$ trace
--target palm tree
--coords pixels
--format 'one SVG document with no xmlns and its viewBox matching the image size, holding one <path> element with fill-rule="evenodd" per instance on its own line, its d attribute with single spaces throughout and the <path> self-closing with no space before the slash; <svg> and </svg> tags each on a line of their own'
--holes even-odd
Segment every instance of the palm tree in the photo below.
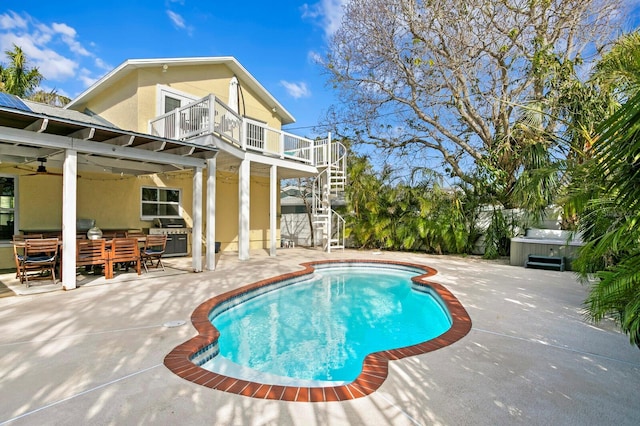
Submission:
<svg viewBox="0 0 640 426">
<path fill-rule="evenodd" d="M 580 209 L 581 217 L 580 229 L 586 244 L 580 251 L 575 267 L 584 281 L 591 276 L 596 278 L 586 302 L 589 317 L 596 321 L 612 316 L 620 325 L 622 330 L 629 335 L 630 341 L 640 347 L 640 159 L 640 74 L 640 33 L 636 32 L 621 37 L 596 66 L 592 80 L 601 90 L 623 104 L 619 109 L 600 125 L 596 134 L 591 140 L 591 157 L 579 172 L 584 178 L 575 198 Z"/>
<path fill-rule="evenodd" d="M 592 80 L 598 84 L 603 90 L 611 92 L 622 102 L 631 97 L 640 89 L 640 30 L 621 37 L 615 42 L 611 50 L 606 54 L 602 58 L 596 65 Z"/>
<path fill-rule="evenodd" d="M 597 321 L 609 316 L 613 317 L 630 337 L 630 341 L 640 347 L 640 159 L 640 91 L 625 103 L 616 113 L 602 124 L 600 141 L 594 146 L 594 156 L 591 164 L 590 178 L 601 182 L 598 195 L 587 204 L 581 225 L 586 245 L 581 249 L 577 265 L 583 278 L 594 272 L 598 279 L 593 286 L 586 302 L 589 316 Z"/>
<path fill-rule="evenodd" d="M 0 65 L 0 90 L 17 96 L 23 98 L 27 98 L 34 93 L 43 78 L 37 67 L 32 68 L 28 67 L 28 61 L 22 49 L 14 44 L 12 50 L 4 51 L 9 60 L 9 64 L 5 66 Z"/>
<path fill-rule="evenodd" d="M 54 90 L 49 91 L 39 90 L 35 92 L 28 98 L 33 101 L 55 106 L 61 107 L 69 103 L 71 99 L 65 96 L 59 94 Z"/>
</svg>

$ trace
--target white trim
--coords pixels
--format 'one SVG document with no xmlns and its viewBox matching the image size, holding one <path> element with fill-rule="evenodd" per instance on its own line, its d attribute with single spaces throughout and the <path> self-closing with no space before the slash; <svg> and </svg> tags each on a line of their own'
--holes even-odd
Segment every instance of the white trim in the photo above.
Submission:
<svg viewBox="0 0 640 426">
<path fill-rule="evenodd" d="M 205 167 L 206 161 L 202 159 L 140 149 L 132 147 L 126 147 L 107 144 L 94 141 L 86 141 L 58 135 L 37 133 L 6 127 L 0 127 L 0 132 L 2 135 L 3 142 L 23 144 L 31 145 L 48 148 L 67 149 L 73 149 L 82 153 L 88 153 L 132 160 L 155 162 L 177 165 L 188 167 Z"/>
<path fill-rule="evenodd" d="M 319 172 L 317 167 L 307 164 L 292 161 L 266 155 L 262 155 L 247 151 L 245 154 L 246 159 L 256 163 L 268 165 L 273 165 L 285 169 L 290 169 L 310 174 L 311 175 L 317 175 Z"/>
<path fill-rule="evenodd" d="M 140 196 L 139 200 L 140 204 L 140 219 L 143 221 L 147 221 L 152 220 L 159 217 L 164 218 L 179 218 L 183 217 L 184 211 L 182 205 L 182 188 L 163 187 L 159 186 L 144 185 L 140 187 Z M 165 216 L 159 215 L 144 215 L 143 210 L 143 205 L 145 201 L 143 201 L 143 195 L 144 189 L 153 189 L 158 191 L 162 190 L 167 191 L 178 191 L 179 195 L 178 208 L 178 214 L 176 215 Z M 158 201 L 154 202 L 146 202 L 148 204 L 154 204 L 158 205 L 162 204 L 173 205 L 176 203 L 172 202 L 163 202 Z"/>
<path fill-rule="evenodd" d="M 181 102 L 181 107 L 187 104 L 197 100 L 198 98 L 193 95 L 186 92 L 183 92 L 166 85 L 158 84 L 156 86 L 156 117 L 160 116 L 166 113 L 164 110 L 165 98 L 168 94 L 170 97 L 179 99 Z"/>
<path fill-rule="evenodd" d="M 175 58 L 135 59 L 127 60 L 107 74 L 66 105 L 64 109 L 72 109 L 87 102 L 93 94 L 107 89 L 117 81 L 132 71 L 141 68 L 161 68 L 167 64 L 167 72 L 171 72 L 172 67 L 200 65 L 225 65 L 238 77 L 240 84 L 254 90 L 259 98 L 270 108 L 276 107 L 277 114 L 282 120 L 282 126 L 295 123 L 295 119 L 276 98 L 267 91 L 234 57 L 228 56 L 221 57 L 197 57 Z"/>
</svg>

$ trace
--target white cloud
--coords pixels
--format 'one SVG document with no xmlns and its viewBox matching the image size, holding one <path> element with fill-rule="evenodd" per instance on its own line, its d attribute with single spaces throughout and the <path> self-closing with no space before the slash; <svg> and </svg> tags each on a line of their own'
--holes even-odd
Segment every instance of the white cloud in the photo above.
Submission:
<svg viewBox="0 0 640 426">
<path fill-rule="evenodd" d="M 61 22 L 56 22 L 50 24 L 39 22 L 27 13 L 19 14 L 11 11 L 0 14 L 0 52 L 13 49 L 13 45 L 19 46 L 24 52 L 31 66 L 36 67 L 44 77 L 43 86 L 57 86 L 63 81 L 71 81 L 76 80 L 88 85 L 96 80 L 91 75 L 90 68 L 97 67 L 102 72 L 107 66 L 104 62 L 89 50 L 79 41 L 77 32 L 73 27 Z M 82 69 L 83 58 L 92 58 L 93 62 Z M 1 62 L 5 58 L 0 58 Z"/>
<path fill-rule="evenodd" d="M 167 14 L 169 18 L 175 26 L 179 29 L 186 30 L 188 35 L 192 35 L 193 31 L 193 27 L 188 25 L 187 24 L 184 19 L 181 15 L 170 10 L 167 10 Z"/>
<path fill-rule="evenodd" d="M 107 71 L 111 71 L 114 67 L 104 61 L 100 58 L 96 58 L 94 62 L 96 66 L 97 67 L 102 70 Z"/>
<path fill-rule="evenodd" d="M 314 64 L 320 64 L 323 62 L 323 58 L 321 54 L 315 51 L 309 51 L 307 55 L 309 62 L 313 63 Z"/>
<path fill-rule="evenodd" d="M 302 6 L 302 17 L 317 21 L 318 25 L 322 26 L 327 37 L 331 36 L 337 31 L 341 23 L 344 11 L 344 6 L 351 0 L 320 0 L 319 2 L 310 5 L 306 3 Z"/>
<path fill-rule="evenodd" d="M 85 87 L 88 87 L 94 84 L 99 78 L 95 77 L 92 76 L 92 72 L 86 68 L 82 68 L 79 73 L 79 74 L 78 78 L 82 81 Z"/>
<path fill-rule="evenodd" d="M 183 17 L 180 15 L 168 9 L 167 14 L 175 26 L 182 29 L 186 28 L 185 22 Z"/>
<path fill-rule="evenodd" d="M 13 29 L 18 28 L 26 28 L 28 24 L 26 20 L 14 12 L 9 10 L 8 14 L 4 14 L 0 15 L 0 29 L 5 30 Z"/>
<path fill-rule="evenodd" d="M 76 70 L 78 67 L 78 63 L 68 58 L 67 58 L 52 50 L 51 49 L 41 50 L 36 61 L 34 61 L 38 67 L 39 70 L 42 75 L 49 80 L 63 80 L 74 77 Z"/>
<path fill-rule="evenodd" d="M 80 55 L 85 56 L 91 56 L 91 54 L 83 47 L 81 43 L 76 40 L 77 31 L 71 27 L 65 24 L 53 23 L 51 27 L 55 33 L 60 34 L 62 40 L 69 48 L 73 52 Z"/>
<path fill-rule="evenodd" d="M 297 83 L 289 82 L 282 80 L 281 79 L 280 84 L 285 87 L 289 95 L 296 99 L 307 97 L 311 97 L 311 92 L 307 87 L 306 83 L 302 82 Z"/>
<path fill-rule="evenodd" d="M 74 61 L 65 57 L 53 50 L 37 43 L 37 39 L 24 35 L 20 36 L 13 34 L 0 34 L 0 47 L 3 52 L 7 50 L 13 50 L 13 45 L 19 46 L 23 51 L 31 66 L 37 67 L 39 71 L 46 79 L 55 80 L 62 80 L 72 77 L 75 73 L 78 64 Z"/>
<path fill-rule="evenodd" d="M 76 32 L 73 28 L 63 23 L 62 24 L 58 23 L 53 23 L 51 27 L 53 31 L 57 33 L 62 34 L 71 38 L 75 38 L 77 33 Z"/>
</svg>

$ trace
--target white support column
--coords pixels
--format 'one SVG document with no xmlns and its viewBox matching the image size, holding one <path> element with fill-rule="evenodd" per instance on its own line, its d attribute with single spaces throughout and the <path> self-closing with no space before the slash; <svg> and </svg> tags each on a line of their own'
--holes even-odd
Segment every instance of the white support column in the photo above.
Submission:
<svg viewBox="0 0 640 426">
<path fill-rule="evenodd" d="M 276 233 L 277 219 L 277 200 L 279 185 L 278 186 L 277 170 L 277 166 L 273 165 L 270 168 L 270 237 L 270 256 L 276 256 L 276 248 L 277 246 L 276 241 L 277 237 Z"/>
<path fill-rule="evenodd" d="M 240 162 L 239 175 L 239 213 L 238 236 L 238 242 L 239 260 L 249 260 L 250 232 L 250 160 L 244 159 Z"/>
<path fill-rule="evenodd" d="M 216 157 L 207 160 L 207 170 L 206 191 L 207 195 L 206 200 L 206 243 L 205 266 L 206 270 L 215 270 L 215 249 L 216 227 Z"/>
<path fill-rule="evenodd" d="M 202 200 L 203 196 L 202 179 L 202 167 L 198 167 L 194 169 L 193 182 L 193 210 L 192 215 L 193 219 L 192 238 L 192 267 L 194 272 L 202 272 Z"/>
<path fill-rule="evenodd" d="M 76 289 L 76 218 L 77 196 L 77 152 L 67 148 L 64 153 L 63 172 L 63 192 L 62 196 L 63 200 L 62 215 L 62 239 L 63 243 L 62 250 L 62 285 L 65 290 Z"/>
</svg>

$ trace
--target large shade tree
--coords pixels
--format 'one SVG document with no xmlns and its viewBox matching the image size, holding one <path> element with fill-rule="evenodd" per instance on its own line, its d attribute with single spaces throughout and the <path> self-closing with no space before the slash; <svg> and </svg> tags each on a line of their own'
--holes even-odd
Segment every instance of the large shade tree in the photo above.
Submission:
<svg viewBox="0 0 640 426">
<path fill-rule="evenodd" d="M 603 43 L 607 43 L 618 24 L 620 2 L 608 0 L 353 0 L 346 4 L 342 24 L 332 39 L 324 66 L 329 74 L 331 84 L 339 90 L 345 108 L 333 111 L 344 125 L 333 130 L 397 155 L 407 154 L 414 165 L 436 167 L 487 194 L 487 198 L 507 207 L 514 205 L 512 198 L 518 177 L 527 166 L 540 166 L 540 155 L 552 152 L 565 156 L 568 148 L 559 144 L 556 134 L 564 130 L 558 98 L 566 86 L 578 76 L 578 69 L 588 55 L 594 56 Z"/>
</svg>

